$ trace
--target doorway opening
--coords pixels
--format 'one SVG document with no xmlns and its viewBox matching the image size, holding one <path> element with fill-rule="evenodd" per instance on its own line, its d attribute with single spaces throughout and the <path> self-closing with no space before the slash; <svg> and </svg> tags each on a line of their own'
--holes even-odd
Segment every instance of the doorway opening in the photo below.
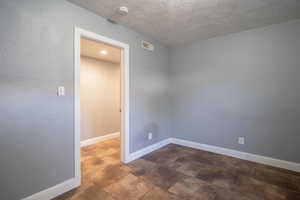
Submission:
<svg viewBox="0 0 300 200">
<path fill-rule="evenodd" d="M 113 161 L 127 163 L 129 160 L 129 45 L 79 28 L 75 28 L 75 39 L 74 43 L 75 51 L 75 146 L 75 177 L 80 185 L 82 172 L 81 171 L 81 164 L 88 167 L 87 163 L 85 159 L 95 156 L 101 156 L 109 155 Z"/>
<path fill-rule="evenodd" d="M 105 143 L 106 140 L 117 141 L 119 142 L 120 134 L 120 114 L 121 110 L 120 99 L 120 79 L 121 57 L 121 49 L 107 44 L 81 37 L 80 74 L 80 95 L 81 117 L 81 151 L 86 152 L 85 150 L 96 148 L 98 143 Z M 114 145 L 118 151 L 119 150 L 119 146 Z M 110 148 L 108 145 L 103 151 Z M 101 150 L 101 145 L 97 148 Z"/>
</svg>

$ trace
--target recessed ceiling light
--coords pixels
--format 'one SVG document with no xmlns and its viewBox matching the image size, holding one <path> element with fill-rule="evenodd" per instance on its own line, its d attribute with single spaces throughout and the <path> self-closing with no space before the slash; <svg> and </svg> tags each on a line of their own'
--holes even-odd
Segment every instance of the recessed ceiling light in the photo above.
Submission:
<svg viewBox="0 0 300 200">
<path fill-rule="evenodd" d="M 107 55 L 108 54 L 107 50 L 102 50 L 99 52 L 103 55 Z"/>
</svg>

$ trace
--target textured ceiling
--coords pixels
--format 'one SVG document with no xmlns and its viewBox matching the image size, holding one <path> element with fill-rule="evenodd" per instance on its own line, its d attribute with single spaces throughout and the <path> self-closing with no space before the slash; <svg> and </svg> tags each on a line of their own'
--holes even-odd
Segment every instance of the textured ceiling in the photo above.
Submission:
<svg viewBox="0 0 300 200">
<path fill-rule="evenodd" d="M 190 43 L 196 40 L 207 39 L 213 37 L 260 27 L 272 24 L 300 18 L 300 0 L 68 0 L 71 2 L 88 9 L 106 18 L 112 18 L 122 24 L 151 37 L 169 46 L 173 46 Z M 121 6 L 127 6 L 129 9 L 129 15 L 122 17 L 116 16 L 116 9 Z"/>
<path fill-rule="evenodd" d="M 121 49 L 113 46 L 96 41 L 91 40 L 86 38 L 81 38 L 81 54 L 82 56 L 86 56 L 101 60 L 114 63 L 119 64 L 121 60 Z M 100 51 L 101 51 L 104 50 L 108 53 L 105 55 L 101 54 Z"/>
</svg>

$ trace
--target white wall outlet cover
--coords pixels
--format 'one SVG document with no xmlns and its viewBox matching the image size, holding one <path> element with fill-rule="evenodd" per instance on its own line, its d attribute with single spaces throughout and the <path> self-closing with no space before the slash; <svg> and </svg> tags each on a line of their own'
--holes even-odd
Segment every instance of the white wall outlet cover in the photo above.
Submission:
<svg viewBox="0 0 300 200">
<path fill-rule="evenodd" d="M 58 87 L 57 88 L 57 95 L 60 96 L 65 96 L 65 87 L 64 86 L 60 86 Z"/>
<path fill-rule="evenodd" d="M 245 138 L 243 137 L 239 137 L 238 139 L 238 143 L 241 144 L 245 144 Z"/>
<path fill-rule="evenodd" d="M 152 136 L 153 136 L 151 132 L 149 132 L 148 135 L 148 140 L 152 140 Z"/>
</svg>

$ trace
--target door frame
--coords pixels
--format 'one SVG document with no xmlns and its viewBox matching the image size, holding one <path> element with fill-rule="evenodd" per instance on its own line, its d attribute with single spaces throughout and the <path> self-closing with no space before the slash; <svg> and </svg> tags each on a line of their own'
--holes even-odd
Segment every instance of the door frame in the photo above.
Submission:
<svg viewBox="0 0 300 200">
<path fill-rule="evenodd" d="M 75 132 L 74 143 L 75 173 L 75 177 L 79 183 L 81 178 L 80 157 L 80 114 L 81 116 L 80 109 L 80 48 L 81 50 L 80 38 L 83 37 L 104 43 L 121 48 L 121 54 L 122 58 L 121 65 L 121 128 L 120 132 L 121 138 L 120 158 L 123 163 L 129 163 L 129 144 L 130 146 L 129 139 L 129 110 L 129 59 L 129 45 L 125 43 L 88 31 L 75 26 L 74 35 L 74 79 L 75 83 L 74 88 L 75 95 L 74 96 L 74 128 Z"/>
</svg>

